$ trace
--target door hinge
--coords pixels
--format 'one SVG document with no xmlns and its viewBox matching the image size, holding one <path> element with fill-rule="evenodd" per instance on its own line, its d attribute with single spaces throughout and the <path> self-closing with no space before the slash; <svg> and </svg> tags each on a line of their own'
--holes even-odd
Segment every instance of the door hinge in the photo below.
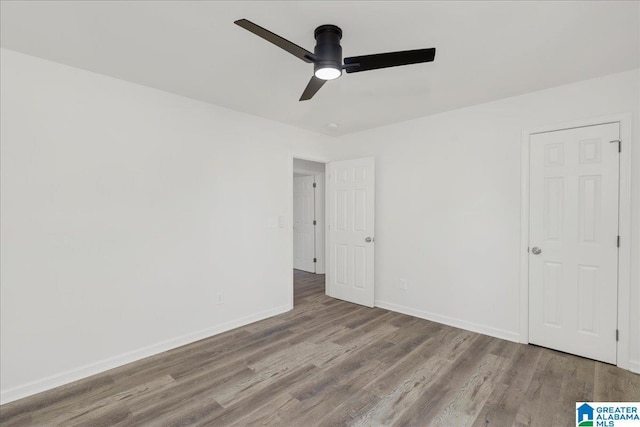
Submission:
<svg viewBox="0 0 640 427">
<path fill-rule="evenodd" d="M 619 331 L 620 330 L 616 329 L 616 342 L 619 341 Z"/>
<path fill-rule="evenodd" d="M 316 188 L 316 184 L 315 181 L 313 184 L 313 188 Z"/>
<path fill-rule="evenodd" d="M 314 258 L 313 261 L 315 264 L 317 262 L 317 258 Z"/>
<path fill-rule="evenodd" d="M 621 140 L 613 140 L 609 142 L 612 143 L 618 143 L 618 151 L 621 152 Z"/>
<path fill-rule="evenodd" d="M 314 226 L 318 224 L 317 223 L 316 220 L 313 220 L 313 224 Z"/>
<path fill-rule="evenodd" d="M 617 239 L 617 246 L 619 249 L 620 245 L 620 237 L 618 234 Z"/>
</svg>

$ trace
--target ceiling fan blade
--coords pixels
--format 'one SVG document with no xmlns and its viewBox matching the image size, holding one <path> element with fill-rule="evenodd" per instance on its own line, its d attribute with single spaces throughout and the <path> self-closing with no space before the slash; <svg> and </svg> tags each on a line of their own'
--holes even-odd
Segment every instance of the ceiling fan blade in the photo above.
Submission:
<svg viewBox="0 0 640 427">
<path fill-rule="evenodd" d="M 319 89 L 323 86 L 326 81 L 318 78 L 314 76 L 310 80 L 299 100 L 299 101 L 303 101 L 311 99 Z"/>
<path fill-rule="evenodd" d="M 245 19 L 234 21 L 235 24 L 253 33 L 279 47 L 308 63 L 312 63 L 315 58 L 314 54 L 299 46 L 264 28 L 257 25 L 252 22 Z"/>
<path fill-rule="evenodd" d="M 422 49 L 385 53 L 344 58 L 345 70 L 348 73 L 352 73 L 383 68 L 406 65 L 433 61 L 435 57 L 436 48 L 430 48 L 426 49 Z"/>
</svg>

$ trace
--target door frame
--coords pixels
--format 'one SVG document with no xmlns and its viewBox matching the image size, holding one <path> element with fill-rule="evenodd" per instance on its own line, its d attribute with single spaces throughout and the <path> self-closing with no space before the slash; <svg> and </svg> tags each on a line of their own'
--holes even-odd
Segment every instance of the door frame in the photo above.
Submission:
<svg viewBox="0 0 640 427">
<path fill-rule="evenodd" d="M 629 369 L 629 336 L 631 331 L 630 316 L 631 302 L 630 298 L 631 260 L 631 169 L 632 114 L 631 112 L 541 126 L 522 130 L 521 139 L 521 189 L 520 276 L 520 343 L 529 344 L 529 211 L 530 137 L 534 134 L 612 123 L 620 123 L 620 138 L 622 142 L 622 149 L 620 155 L 619 182 L 619 233 L 621 237 L 618 260 L 618 304 L 617 323 L 620 334 L 617 344 L 617 366 L 624 369 Z"/>
<path fill-rule="evenodd" d="M 328 164 L 331 160 L 326 157 L 317 157 L 305 155 L 299 155 L 291 151 L 288 156 L 288 202 L 288 216 L 291 220 L 287 222 L 288 255 L 289 263 L 288 271 L 293 272 L 293 258 L 294 254 L 293 247 L 293 177 L 294 172 L 293 163 L 294 159 L 305 160 L 319 163 Z M 324 248 L 325 246 L 324 272 L 328 271 L 329 265 L 327 240 L 328 236 L 328 232 L 326 224 L 328 212 L 326 200 L 326 189 L 327 175 L 325 171 L 324 178 L 324 207 L 325 212 L 324 229 L 325 236 Z M 294 287 L 293 274 L 291 274 L 289 283 L 288 302 L 289 311 L 294 308 Z M 329 289 L 325 282 L 325 294 L 329 295 Z"/>
</svg>

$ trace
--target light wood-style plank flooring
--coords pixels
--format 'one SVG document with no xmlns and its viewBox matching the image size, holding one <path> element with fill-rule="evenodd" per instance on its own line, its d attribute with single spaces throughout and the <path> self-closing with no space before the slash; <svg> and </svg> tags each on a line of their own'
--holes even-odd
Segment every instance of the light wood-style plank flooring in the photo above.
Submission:
<svg viewBox="0 0 640 427">
<path fill-rule="evenodd" d="M 371 426 L 388 425 L 411 426 L 575 426 L 575 401 L 640 401 L 640 376 L 606 364 L 538 347 L 517 344 L 377 308 L 371 309 L 332 299 L 324 296 L 324 276 L 295 271 L 295 309 L 288 313 L 240 328 L 0 407 L 0 425 L 173 426 L 198 425 L 227 426 L 264 425 L 287 426 Z"/>
</svg>

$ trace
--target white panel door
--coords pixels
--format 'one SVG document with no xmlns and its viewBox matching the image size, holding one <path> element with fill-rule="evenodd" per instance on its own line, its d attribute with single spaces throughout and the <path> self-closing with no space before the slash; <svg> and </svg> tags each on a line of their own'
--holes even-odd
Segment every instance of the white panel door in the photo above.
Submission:
<svg viewBox="0 0 640 427">
<path fill-rule="evenodd" d="M 328 291 L 330 296 L 370 307 L 374 306 L 374 184 L 375 173 L 373 157 L 328 163 L 328 178 L 327 193 L 329 237 L 328 241 L 329 253 L 329 268 L 327 272 Z"/>
<path fill-rule="evenodd" d="M 618 232 L 618 208 L 619 160 L 618 143 L 612 141 L 619 140 L 619 124 L 615 123 L 531 135 L 530 143 L 530 224 L 529 275 L 529 342 L 609 363 L 616 363 Z"/>
<path fill-rule="evenodd" d="M 314 176 L 306 176 L 302 177 L 294 177 L 293 183 L 294 205 L 293 213 L 294 219 L 293 224 L 294 268 L 305 271 L 315 273 L 315 228 L 314 224 L 315 216 L 315 199 Z"/>
</svg>

